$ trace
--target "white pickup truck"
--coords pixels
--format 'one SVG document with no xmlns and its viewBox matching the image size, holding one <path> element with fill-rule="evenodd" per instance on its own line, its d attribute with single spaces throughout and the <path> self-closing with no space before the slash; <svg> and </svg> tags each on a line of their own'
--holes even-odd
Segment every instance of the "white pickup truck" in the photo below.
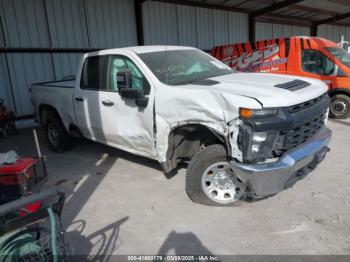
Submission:
<svg viewBox="0 0 350 262">
<path fill-rule="evenodd" d="M 326 85 L 320 81 L 307 78 L 268 74 L 240 73 L 234 72 L 224 64 L 207 54 L 195 48 L 171 46 L 141 46 L 100 51 L 84 55 L 75 80 L 31 84 L 32 99 L 37 116 L 45 127 L 49 145 L 55 152 L 62 152 L 70 148 L 70 133 L 78 131 L 86 138 L 159 161 L 165 173 L 175 169 L 179 161 L 189 161 L 186 176 L 186 191 L 194 202 L 211 205 L 231 205 L 245 198 L 261 198 L 272 195 L 290 186 L 303 177 L 321 161 L 329 150 L 327 146 L 332 133 L 325 125 L 327 120 L 329 100 Z"/>
</svg>

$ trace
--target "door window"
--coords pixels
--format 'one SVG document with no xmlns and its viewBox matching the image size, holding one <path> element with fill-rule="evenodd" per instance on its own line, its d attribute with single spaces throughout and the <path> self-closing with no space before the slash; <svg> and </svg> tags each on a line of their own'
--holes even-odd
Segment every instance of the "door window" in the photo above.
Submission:
<svg viewBox="0 0 350 262">
<path fill-rule="evenodd" d="M 303 71 L 319 75 L 327 76 L 329 75 L 333 75 L 335 71 L 335 64 L 327 57 L 322 53 L 318 51 L 314 50 L 303 50 L 302 53 L 302 67 Z"/>
<path fill-rule="evenodd" d="M 132 88 L 139 89 L 145 89 L 146 85 L 147 85 L 147 81 L 141 72 L 137 67 L 129 58 L 121 56 L 112 56 L 110 60 L 109 67 L 109 85 L 108 89 L 111 91 L 118 91 L 117 76 L 118 71 L 129 70 L 131 71 L 132 79 Z"/>
<path fill-rule="evenodd" d="M 105 90 L 107 89 L 106 80 L 107 64 L 108 58 L 105 56 L 92 56 L 87 58 L 86 57 L 83 67 L 81 81 L 80 85 L 82 89 L 101 90 Z"/>
</svg>

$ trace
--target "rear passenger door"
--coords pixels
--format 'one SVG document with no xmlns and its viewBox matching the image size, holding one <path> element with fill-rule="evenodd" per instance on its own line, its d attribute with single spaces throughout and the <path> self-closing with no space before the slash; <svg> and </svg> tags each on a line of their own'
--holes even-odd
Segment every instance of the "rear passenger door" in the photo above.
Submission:
<svg viewBox="0 0 350 262">
<path fill-rule="evenodd" d="M 106 140 L 104 133 L 103 135 L 102 127 L 104 119 L 102 114 L 101 101 L 100 97 L 103 92 L 107 91 L 107 78 L 108 56 L 90 56 L 85 59 L 81 73 L 81 76 L 79 85 L 75 87 L 73 100 L 77 125 L 83 136 L 95 141 L 101 141 Z"/>
</svg>

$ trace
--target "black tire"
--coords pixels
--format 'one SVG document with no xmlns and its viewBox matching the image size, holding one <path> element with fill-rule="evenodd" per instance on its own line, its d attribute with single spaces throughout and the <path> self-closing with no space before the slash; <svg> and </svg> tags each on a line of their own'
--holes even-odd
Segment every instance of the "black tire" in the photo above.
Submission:
<svg viewBox="0 0 350 262">
<path fill-rule="evenodd" d="M 350 113 L 350 98 L 348 95 L 342 94 L 338 94 L 331 97 L 331 101 L 329 113 L 330 113 L 330 117 L 337 119 L 343 119 L 349 117 Z"/>
<path fill-rule="evenodd" d="M 45 124 L 44 123 L 46 138 L 49 146 L 51 150 L 57 153 L 63 153 L 68 151 L 72 146 L 72 140 L 69 134 L 65 128 L 61 120 L 58 116 L 54 114 L 51 114 L 46 117 Z M 52 134 L 53 130 L 56 132 L 57 136 L 55 137 L 58 139 L 54 142 L 50 134 Z"/>
<path fill-rule="evenodd" d="M 212 145 L 205 148 L 196 154 L 192 159 L 188 166 L 186 174 L 186 191 L 190 199 L 194 202 L 206 205 L 215 206 L 230 206 L 243 204 L 241 200 L 237 200 L 234 202 L 227 203 L 223 203 L 217 202 L 208 197 L 204 191 L 202 185 L 202 178 L 204 173 L 207 168 L 216 163 L 221 162 L 228 162 L 227 154 L 224 146 L 216 144 L 217 145 Z"/>
</svg>

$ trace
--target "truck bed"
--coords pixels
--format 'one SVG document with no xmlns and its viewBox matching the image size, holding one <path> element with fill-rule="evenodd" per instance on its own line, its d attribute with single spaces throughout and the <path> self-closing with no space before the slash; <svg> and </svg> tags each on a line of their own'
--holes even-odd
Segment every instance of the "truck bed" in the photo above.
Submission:
<svg viewBox="0 0 350 262">
<path fill-rule="evenodd" d="M 75 80 L 63 80 L 61 81 L 46 82 L 38 83 L 34 83 L 30 85 L 32 96 L 33 105 L 37 114 L 40 112 L 40 106 L 51 106 L 57 110 L 62 119 L 64 123 L 75 123 L 74 111 L 73 100 L 73 94 L 74 90 Z M 36 119 L 40 119 L 38 115 Z"/>
<path fill-rule="evenodd" d="M 74 88 L 75 84 L 75 80 L 62 80 L 60 81 L 55 81 L 47 82 L 35 83 L 31 84 L 31 88 L 33 86 L 38 86 L 53 87 L 70 88 Z"/>
</svg>

